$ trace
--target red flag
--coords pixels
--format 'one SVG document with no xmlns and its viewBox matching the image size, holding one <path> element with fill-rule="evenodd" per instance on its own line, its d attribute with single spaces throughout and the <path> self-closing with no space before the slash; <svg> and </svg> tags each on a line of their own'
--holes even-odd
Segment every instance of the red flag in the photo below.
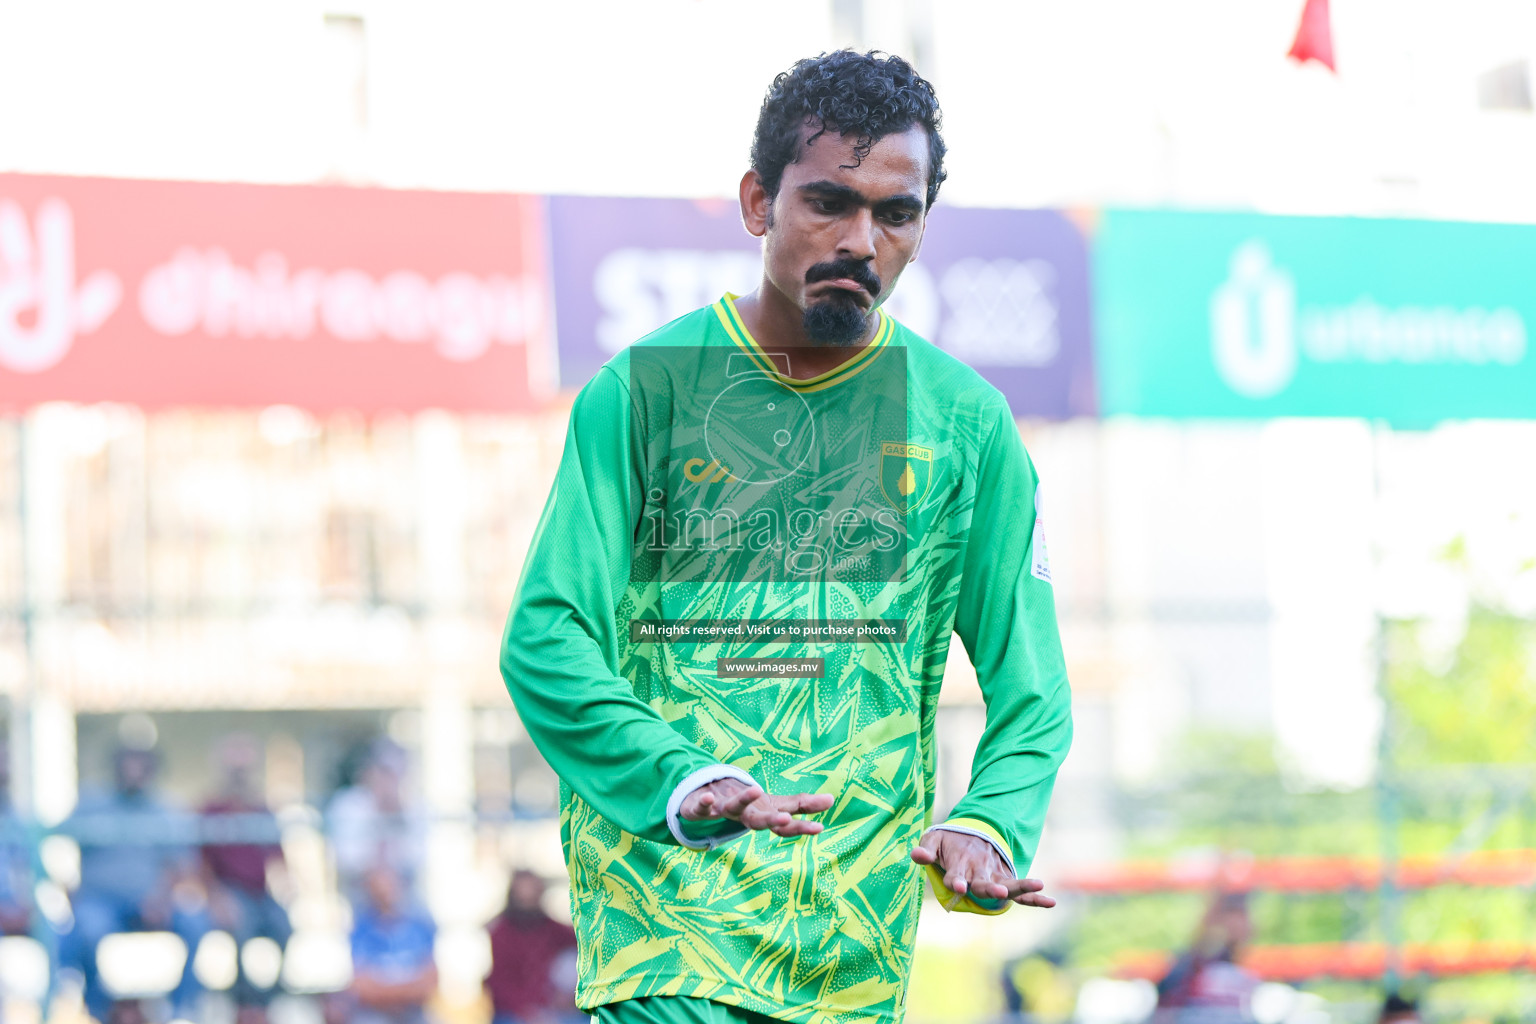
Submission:
<svg viewBox="0 0 1536 1024">
<path fill-rule="evenodd" d="M 1301 63 L 1314 59 L 1336 73 L 1329 10 L 1329 0 L 1306 0 L 1299 27 L 1288 56 Z"/>
</svg>

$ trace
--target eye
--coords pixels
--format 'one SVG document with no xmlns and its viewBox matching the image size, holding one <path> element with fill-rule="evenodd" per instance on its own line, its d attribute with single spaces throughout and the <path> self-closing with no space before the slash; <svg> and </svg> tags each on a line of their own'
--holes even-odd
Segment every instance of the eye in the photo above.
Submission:
<svg viewBox="0 0 1536 1024">
<path fill-rule="evenodd" d="M 889 210 L 881 213 L 881 219 L 890 224 L 896 226 L 904 225 L 911 222 L 915 216 L 910 212 L 903 210 Z"/>
<path fill-rule="evenodd" d="M 831 214 L 841 212 L 843 205 L 842 200 L 827 198 L 811 198 L 811 204 L 816 211 L 822 213 Z"/>
</svg>

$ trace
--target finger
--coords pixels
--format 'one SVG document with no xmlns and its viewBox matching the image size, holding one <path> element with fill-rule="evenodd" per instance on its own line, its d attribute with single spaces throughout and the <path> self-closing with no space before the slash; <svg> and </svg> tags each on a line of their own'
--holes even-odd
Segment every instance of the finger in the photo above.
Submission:
<svg viewBox="0 0 1536 1024">
<path fill-rule="evenodd" d="M 1008 896 L 1012 898 L 1020 895 L 1039 892 L 1044 888 L 1044 884 L 1041 880 L 1024 878 L 1026 879 L 1015 879 L 1008 883 Z"/>
<path fill-rule="evenodd" d="M 736 819 L 740 819 L 747 809 L 763 796 L 763 790 L 758 786 L 754 785 L 746 787 L 727 799 L 718 812 L 722 816 Z"/>
<path fill-rule="evenodd" d="M 758 799 L 745 808 L 739 817 L 741 823 L 751 829 L 760 830 L 770 829 L 787 824 L 794 819 L 790 813 L 776 807 L 769 799 Z"/>
<path fill-rule="evenodd" d="M 1056 905 L 1056 900 L 1040 891 L 1044 888 L 1043 882 L 1035 879 L 1015 879 L 1009 886 L 1009 898 L 1021 905 L 1048 908 Z"/>
<path fill-rule="evenodd" d="M 943 833 L 935 830 L 930 830 L 920 838 L 919 844 L 911 852 L 911 857 L 916 863 L 924 865 L 932 865 L 937 863 L 939 858 L 939 851 Z"/>
<path fill-rule="evenodd" d="M 969 843 L 948 843 L 940 839 L 942 846 L 938 847 L 938 864 L 945 873 L 945 886 L 949 886 L 949 892 L 962 895 L 974 895 L 985 900 L 992 896 L 991 881 L 992 873 L 991 864 L 976 855 Z"/>
<path fill-rule="evenodd" d="M 1004 899 L 1009 897 L 1010 891 L 1005 878 L 998 877 L 992 865 L 987 863 L 977 863 L 974 859 L 967 857 L 956 866 L 955 870 L 966 877 L 971 894 L 977 898 L 992 899 Z"/>
<path fill-rule="evenodd" d="M 795 813 L 818 813 L 830 808 L 834 800 L 832 794 L 797 794 L 790 796 L 770 798 L 766 801 L 775 807 L 776 813 L 769 827 L 776 834 L 783 836 L 793 836 L 815 834 L 823 830 L 823 824 L 794 816 Z M 787 820 L 778 816 L 787 816 Z"/>
<path fill-rule="evenodd" d="M 989 899 L 1005 899 L 1011 896 L 1007 885 L 994 879 L 972 877 L 970 883 L 971 888 L 974 895 Z"/>
<path fill-rule="evenodd" d="M 829 809 L 834 799 L 831 794 L 796 794 L 792 795 L 765 797 L 760 803 L 773 811 L 792 815 L 818 813 Z"/>
<path fill-rule="evenodd" d="M 743 811 L 739 819 L 747 827 L 758 830 L 770 830 L 779 835 L 791 836 L 821 832 L 823 827 L 820 823 L 809 822 L 795 817 L 793 812 L 800 811 L 815 812 L 828 809 L 833 801 L 831 794 L 797 794 L 793 795 L 766 796 L 756 801 Z"/>
<path fill-rule="evenodd" d="M 1013 902 L 1023 906 L 1030 906 L 1049 909 L 1057 904 L 1055 899 L 1042 893 L 1025 893 L 1013 898 Z"/>
<path fill-rule="evenodd" d="M 717 799 L 715 794 L 706 791 L 695 796 L 691 796 L 685 803 L 680 813 L 683 818 L 689 820 L 697 820 L 720 817 L 719 813 L 713 809 Z"/>
<path fill-rule="evenodd" d="M 1001 863 L 992 851 L 979 852 L 973 844 L 962 844 L 960 854 L 948 868 L 966 878 L 971 895 L 984 899 L 1007 899 L 1010 895 L 1009 883 L 1015 880 L 1006 871 Z"/>
<path fill-rule="evenodd" d="M 941 864 L 940 866 L 945 869 L 944 884 L 950 891 L 962 896 L 968 893 L 970 887 L 968 874 L 963 864 L 963 857 L 960 862 L 953 864 Z"/>
</svg>

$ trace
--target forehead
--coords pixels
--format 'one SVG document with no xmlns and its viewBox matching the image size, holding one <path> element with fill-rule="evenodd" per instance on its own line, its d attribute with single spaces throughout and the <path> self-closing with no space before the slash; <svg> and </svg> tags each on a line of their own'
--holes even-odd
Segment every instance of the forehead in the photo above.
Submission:
<svg viewBox="0 0 1536 1024">
<path fill-rule="evenodd" d="M 828 131 L 817 136 L 814 124 L 801 128 L 801 143 L 796 161 L 785 168 L 783 183 L 790 186 L 809 181 L 831 180 L 863 190 L 873 190 L 883 193 L 910 191 L 920 196 L 926 195 L 928 172 L 928 142 L 926 131 L 918 124 L 905 131 L 886 135 L 872 145 L 869 152 L 860 159 L 855 152 L 859 138 L 856 134 L 841 135 Z"/>
</svg>

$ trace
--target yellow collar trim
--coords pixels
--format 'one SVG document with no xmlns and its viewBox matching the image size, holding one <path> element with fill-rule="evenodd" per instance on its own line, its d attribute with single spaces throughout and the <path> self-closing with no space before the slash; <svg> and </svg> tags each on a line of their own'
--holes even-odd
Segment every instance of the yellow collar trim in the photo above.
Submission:
<svg viewBox="0 0 1536 1024">
<path fill-rule="evenodd" d="M 881 319 L 875 338 L 845 362 L 824 373 L 811 378 L 796 378 L 780 373 L 771 358 L 762 350 L 741 319 L 733 301 L 738 297 L 728 291 L 713 307 L 728 336 L 749 356 L 759 368 L 779 382 L 798 392 L 819 391 L 854 376 L 871 364 L 888 345 L 894 334 L 894 321 L 882 311 L 877 311 Z"/>
</svg>

